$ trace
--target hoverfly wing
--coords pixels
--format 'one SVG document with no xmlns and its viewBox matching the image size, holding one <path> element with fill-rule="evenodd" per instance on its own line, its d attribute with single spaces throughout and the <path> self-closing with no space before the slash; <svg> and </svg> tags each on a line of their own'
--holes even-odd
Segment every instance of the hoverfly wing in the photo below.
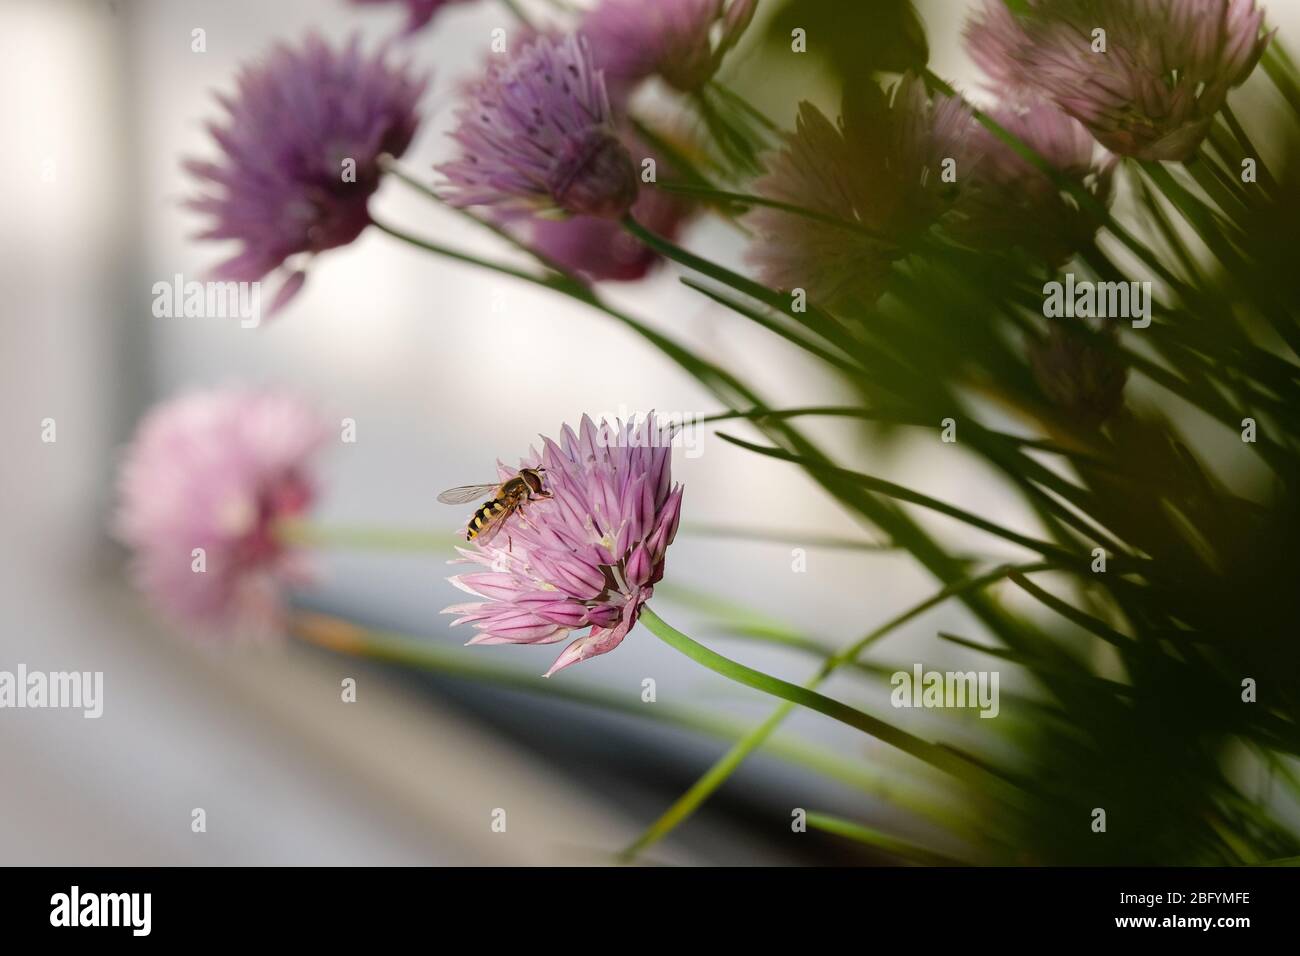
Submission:
<svg viewBox="0 0 1300 956">
<path fill-rule="evenodd" d="M 491 495 L 499 485 L 495 483 L 482 484 L 461 486 L 446 490 L 436 497 L 439 502 L 447 504 L 462 504 L 474 501 Z"/>
</svg>

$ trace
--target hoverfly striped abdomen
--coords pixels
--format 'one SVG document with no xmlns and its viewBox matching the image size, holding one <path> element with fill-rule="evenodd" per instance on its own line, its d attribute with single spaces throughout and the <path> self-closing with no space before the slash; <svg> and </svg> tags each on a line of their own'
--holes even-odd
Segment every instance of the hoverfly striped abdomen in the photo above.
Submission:
<svg viewBox="0 0 1300 956">
<path fill-rule="evenodd" d="M 476 511 L 467 524 L 466 533 L 466 538 L 471 541 L 503 511 L 509 506 L 503 500 L 494 498 L 483 505 Z"/>
</svg>

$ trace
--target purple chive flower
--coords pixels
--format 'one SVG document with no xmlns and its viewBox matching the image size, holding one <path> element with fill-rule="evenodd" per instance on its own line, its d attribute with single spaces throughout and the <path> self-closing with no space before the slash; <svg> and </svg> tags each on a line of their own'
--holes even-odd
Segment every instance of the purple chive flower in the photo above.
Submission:
<svg viewBox="0 0 1300 956">
<path fill-rule="evenodd" d="M 661 261 L 661 257 L 628 233 L 616 221 L 588 216 L 579 216 L 561 220 L 532 217 L 524 228 L 524 242 L 567 270 L 589 281 L 636 281 L 642 279 Z M 692 212 L 692 207 L 673 196 L 646 185 L 631 211 L 638 223 L 664 238 L 674 241 Z"/>
<path fill-rule="evenodd" d="M 747 254 L 767 285 L 781 290 L 804 289 L 815 302 L 831 307 L 873 302 L 882 291 L 892 263 L 903 255 L 902 246 L 928 229 L 955 204 L 981 161 L 973 114 L 959 99 L 938 95 L 931 101 L 920 78 L 908 73 L 888 96 L 874 86 L 865 89 L 862 100 L 845 101 L 844 117 L 837 127 L 810 103 L 802 103 L 794 134 L 786 134 L 784 148 L 766 158 L 767 174 L 756 182 L 753 191 L 761 197 L 805 210 L 803 214 L 770 207 L 756 207 L 744 218 L 756 237 Z"/>
<path fill-rule="evenodd" d="M 322 252 L 352 242 L 369 223 L 368 200 L 380 184 L 379 156 L 400 156 L 410 145 L 418 124 L 417 104 L 426 82 L 387 65 L 384 50 L 367 59 L 355 36 L 338 51 L 313 33 L 298 48 L 278 44 L 262 63 L 245 67 L 239 75 L 235 97 L 217 96 L 228 113 L 225 125 L 208 124 L 223 156 L 216 162 L 189 160 L 185 168 L 212 189 L 186 203 L 190 208 L 211 215 L 215 222 L 200 238 L 238 240 L 243 250 L 216 268 L 214 278 L 223 281 L 258 281 L 283 265 L 292 256 Z M 296 275 L 276 301 L 280 306 L 302 282 Z"/>
<path fill-rule="evenodd" d="M 572 35 L 557 41 L 543 35 L 489 66 L 486 77 L 471 89 L 469 102 L 458 112 L 459 126 L 452 135 L 462 148 L 462 156 L 438 168 L 448 178 L 446 198 L 456 206 L 492 206 L 539 211 L 553 210 L 601 218 L 621 219 L 637 199 L 639 179 L 631 157 L 618 134 L 602 74 L 594 68 L 586 41 Z"/>
<path fill-rule="evenodd" d="M 350 0 L 351 4 L 358 5 L 400 4 L 406 7 L 408 20 L 405 31 L 408 35 L 417 32 L 429 23 L 435 15 L 444 7 L 459 3 L 467 2 L 467 0 Z"/>
<path fill-rule="evenodd" d="M 1031 344 L 1029 351 L 1030 365 L 1035 382 L 1053 405 L 1080 424 L 1096 428 L 1111 419 L 1123 408 L 1128 369 L 1114 348 L 1105 348 L 1106 339 L 1113 345 L 1117 338 L 1113 324 L 1101 332 L 1102 342 L 1097 342 L 1061 323 L 1055 322 L 1049 327 L 1047 339 Z"/>
<path fill-rule="evenodd" d="M 671 433 L 649 416 L 639 423 L 596 424 L 585 415 L 577 432 L 565 425 L 559 443 L 545 438 L 541 455 L 533 451 L 520 467 L 544 467 L 547 498 L 530 501 L 509 517 L 489 545 L 459 549 L 463 560 L 482 569 L 450 578 L 456 586 L 482 600 L 448 607 L 444 612 L 458 615 L 453 624 L 472 623 L 479 632 L 469 644 L 549 644 L 568 639 L 575 630 L 591 629 L 568 645 L 545 676 L 613 649 L 626 637 L 663 574 L 665 554 L 677 531 L 683 489 L 671 481 Z M 516 472 L 502 467 L 503 480 Z"/>
<path fill-rule="evenodd" d="M 1091 240 L 1100 224 L 1073 201 L 1063 197 L 1054 180 L 980 125 L 975 133 L 983 156 L 959 204 L 958 213 L 945 222 L 945 232 L 972 247 L 999 250 L 1017 246 L 1055 269 Z M 1005 106 L 992 112 L 993 119 L 1044 158 L 1063 177 L 1075 181 L 1104 203 L 1111 199 L 1116 158 L 1102 152 L 1084 126 L 1049 103 L 1037 102 L 1021 106 Z"/>
<path fill-rule="evenodd" d="M 525 243 L 566 270 L 590 281 L 636 281 L 642 279 L 661 261 L 661 257 L 628 233 L 616 221 L 589 216 L 574 216 L 562 219 L 539 216 L 515 217 L 506 226 Z M 640 184 L 639 198 L 630 210 L 637 222 L 665 239 L 675 241 L 698 207 L 679 195 L 662 190 L 651 184 Z M 624 131 L 623 139 L 635 161 L 649 156 L 655 158 L 659 177 L 673 178 L 672 166 L 629 131 Z"/>
<path fill-rule="evenodd" d="M 276 523 L 305 515 L 316 496 L 310 460 L 326 440 L 325 423 L 306 403 L 294 396 L 274 391 L 229 388 L 188 394 L 154 408 L 141 423 L 124 457 L 119 476 L 119 502 L 114 524 L 117 537 L 133 551 L 133 575 L 140 589 L 167 615 L 205 631 L 245 631 L 261 635 L 274 627 L 282 614 L 282 587 L 307 580 L 303 560 L 276 535 Z"/>
<path fill-rule="evenodd" d="M 725 53 L 736 44 L 754 16 L 757 0 L 606 0 L 586 14 L 579 29 L 590 41 L 597 66 L 603 70 L 616 98 L 621 98 L 635 85 L 656 74 L 677 89 L 688 92 L 699 89 L 715 74 Z"/>
<path fill-rule="evenodd" d="M 1102 144 L 1118 154 L 1149 160 L 1183 160 L 1196 151 L 1231 89 L 1241 84 L 1253 70 L 1271 37 L 1262 33 L 1264 14 L 1254 0 L 1028 0 L 1024 14 L 1013 14 L 1002 0 L 985 0 L 984 10 L 967 22 L 966 45 L 973 59 L 1000 85 L 1048 98 L 1085 125 Z M 1103 29 L 1105 49 L 1100 53 L 1101 33 Z"/>
</svg>

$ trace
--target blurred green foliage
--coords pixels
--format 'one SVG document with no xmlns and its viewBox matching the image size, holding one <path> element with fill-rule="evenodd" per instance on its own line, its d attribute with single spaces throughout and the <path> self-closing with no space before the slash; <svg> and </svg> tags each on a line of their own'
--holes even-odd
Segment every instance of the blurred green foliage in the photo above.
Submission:
<svg viewBox="0 0 1300 956">
<path fill-rule="evenodd" d="M 919 70 L 927 64 L 929 57 L 928 43 L 924 27 L 911 0 L 785 0 L 769 21 L 764 39 L 767 44 L 789 51 L 793 31 L 800 28 L 807 32 L 808 55 L 822 61 L 845 87 L 870 82 L 877 73 Z"/>
</svg>

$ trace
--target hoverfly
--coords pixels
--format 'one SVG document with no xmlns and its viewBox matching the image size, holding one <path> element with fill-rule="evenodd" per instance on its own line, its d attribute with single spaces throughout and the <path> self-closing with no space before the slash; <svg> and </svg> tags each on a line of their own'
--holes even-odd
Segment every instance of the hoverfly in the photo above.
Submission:
<svg viewBox="0 0 1300 956">
<path fill-rule="evenodd" d="M 486 546 L 500 531 L 508 518 L 527 502 L 550 498 L 551 494 L 543 490 L 544 468 L 523 468 L 514 476 L 503 482 L 462 486 L 446 490 L 438 496 L 438 501 L 449 504 L 462 504 L 487 496 L 488 500 L 470 517 L 465 530 L 466 539 Z"/>
</svg>

